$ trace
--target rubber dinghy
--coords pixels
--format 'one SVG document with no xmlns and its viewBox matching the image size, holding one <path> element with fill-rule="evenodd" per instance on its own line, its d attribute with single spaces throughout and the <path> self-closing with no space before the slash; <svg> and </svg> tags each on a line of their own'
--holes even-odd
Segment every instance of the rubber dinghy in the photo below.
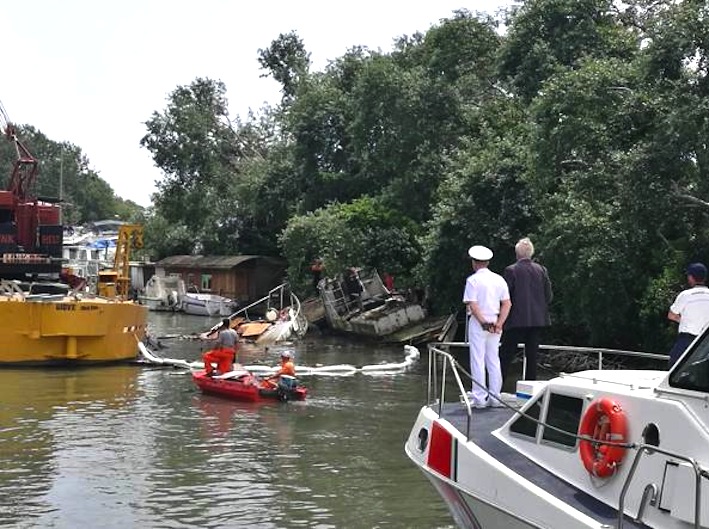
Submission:
<svg viewBox="0 0 709 529">
<path fill-rule="evenodd" d="M 193 381 L 202 392 L 241 401 L 278 400 L 278 401 L 305 400 L 307 393 L 307 388 L 299 384 L 295 378 L 282 376 L 277 387 L 273 387 L 260 378 L 245 370 L 238 370 L 215 376 L 208 376 L 204 370 L 192 372 Z"/>
</svg>

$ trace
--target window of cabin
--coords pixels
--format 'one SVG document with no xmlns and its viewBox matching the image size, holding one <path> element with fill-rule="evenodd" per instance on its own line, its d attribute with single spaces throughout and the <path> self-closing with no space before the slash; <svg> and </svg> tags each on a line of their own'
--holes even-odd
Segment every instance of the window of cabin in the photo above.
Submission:
<svg viewBox="0 0 709 529">
<path fill-rule="evenodd" d="M 212 287 L 212 275 L 210 274 L 202 274 L 201 277 L 201 290 L 204 291 L 211 291 Z"/>
<path fill-rule="evenodd" d="M 583 408 L 583 399 L 578 397 L 573 397 L 552 393 L 549 395 L 549 401 L 545 423 L 542 434 L 542 439 L 545 441 L 571 447 L 576 447 L 576 438 Z"/>
<path fill-rule="evenodd" d="M 189 289 L 196 286 L 195 283 L 195 279 L 194 274 L 190 273 L 188 273 L 187 276 L 187 289 Z"/>
<path fill-rule="evenodd" d="M 537 425 L 538 425 L 537 421 L 541 414 L 541 408 L 543 397 L 539 397 L 524 413 L 524 415 L 519 415 L 515 421 L 510 425 L 510 431 L 516 434 L 536 439 Z"/>
<path fill-rule="evenodd" d="M 673 371 L 669 379 L 669 386 L 709 393 L 709 333 L 705 332 L 699 340 L 694 345 L 691 349 L 688 355 L 683 357 Z"/>
</svg>

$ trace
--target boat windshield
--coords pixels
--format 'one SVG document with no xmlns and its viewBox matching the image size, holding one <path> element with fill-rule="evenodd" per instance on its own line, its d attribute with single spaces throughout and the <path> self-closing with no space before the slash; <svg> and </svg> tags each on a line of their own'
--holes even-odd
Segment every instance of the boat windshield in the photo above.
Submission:
<svg viewBox="0 0 709 529">
<path fill-rule="evenodd" d="M 669 382 L 670 386 L 709 393 L 709 330 L 706 330 L 698 341 L 694 343 L 689 353 L 681 359 L 679 363 L 673 371 L 670 377 Z"/>
</svg>

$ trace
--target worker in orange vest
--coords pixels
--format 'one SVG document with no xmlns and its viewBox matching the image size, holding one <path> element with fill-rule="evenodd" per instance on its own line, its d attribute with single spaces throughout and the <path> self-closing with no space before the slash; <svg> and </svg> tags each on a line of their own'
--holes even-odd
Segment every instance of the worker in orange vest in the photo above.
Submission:
<svg viewBox="0 0 709 529">
<path fill-rule="evenodd" d="M 285 350 L 281 352 L 280 358 L 281 364 L 277 372 L 268 377 L 264 378 L 264 380 L 270 387 L 277 387 L 282 376 L 289 377 L 294 380 L 295 376 L 295 366 L 292 358 L 293 356 L 290 351 Z"/>
</svg>

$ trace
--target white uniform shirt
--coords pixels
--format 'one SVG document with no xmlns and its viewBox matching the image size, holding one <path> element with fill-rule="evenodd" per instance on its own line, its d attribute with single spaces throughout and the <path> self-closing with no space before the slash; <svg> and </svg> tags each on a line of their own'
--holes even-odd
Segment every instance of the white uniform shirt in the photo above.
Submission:
<svg viewBox="0 0 709 529">
<path fill-rule="evenodd" d="M 671 312 L 680 315 L 679 327 L 678 331 L 681 333 L 687 333 L 695 335 L 699 335 L 702 331 L 709 323 L 709 287 L 705 286 L 695 286 L 681 292 L 676 298 L 670 309 Z"/>
<path fill-rule="evenodd" d="M 487 268 L 481 268 L 467 278 L 463 298 L 463 303 L 473 302 L 477 303 L 483 317 L 491 321 L 495 319 L 500 311 L 500 306 L 502 301 L 510 299 L 509 289 L 507 284 L 503 277 L 493 272 Z"/>
</svg>

